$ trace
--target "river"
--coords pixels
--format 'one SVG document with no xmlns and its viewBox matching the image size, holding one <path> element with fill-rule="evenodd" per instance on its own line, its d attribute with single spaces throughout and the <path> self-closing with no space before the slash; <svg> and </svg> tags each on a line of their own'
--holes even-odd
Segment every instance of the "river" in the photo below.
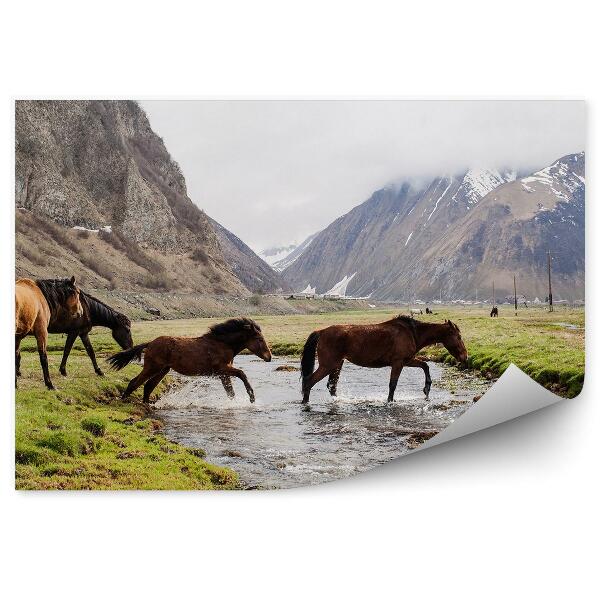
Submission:
<svg viewBox="0 0 600 600">
<path fill-rule="evenodd" d="M 238 473 L 246 488 L 285 488 L 324 482 L 359 473 L 407 453 L 459 417 L 491 384 L 470 374 L 436 363 L 429 363 L 433 382 L 428 401 L 423 396 L 424 375 L 421 369 L 405 368 L 399 380 L 394 403 L 386 403 L 390 369 L 372 369 L 360 368 L 345 362 L 339 382 L 337 399 L 330 396 L 323 380 L 312 389 L 310 405 L 300 404 L 298 360 L 276 358 L 267 364 L 253 356 L 238 356 L 234 364 L 245 371 L 256 393 L 256 403 L 251 405 L 241 381 L 233 380 L 237 398 L 228 399 L 218 378 L 185 378 L 181 386 L 161 398 L 155 407 L 165 426 L 165 436 L 187 446 L 205 449 L 208 462 L 230 467 Z"/>
</svg>

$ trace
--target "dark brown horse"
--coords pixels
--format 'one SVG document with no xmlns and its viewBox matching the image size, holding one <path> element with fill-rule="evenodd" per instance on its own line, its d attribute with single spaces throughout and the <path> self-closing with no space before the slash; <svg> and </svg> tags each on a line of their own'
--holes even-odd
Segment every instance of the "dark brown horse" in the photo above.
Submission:
<svg viewBox="0 0 600 600">
<path fill-rule="evenodd" d="M 251 402 L 255 401 L 254 392 L 244 372 L 232 365 L 235 356 L 245 349 L 266 361 L 271 361 L 271 353 L 258 324 L 249 318 L 234 318 L 223 323 L 212 326 L 205 335 L 195 338 L 161 336 L 148 343 L 141 344 L 113 355 L 108 360 L 114 369 L 120 370 L 135 358 L 140 359 L 144 354 L 144 365 L 142 371 L 130 381 L 123 395 L 124 399 L 144 383 L 143 401 L 148 403 L 151 393 L 166 374 L 172 369 L 184 375 L 219 376 L 228 395 L 233 398 L 234 392 L 230 377 L 238 377 L 243 382 Z"/>
<path fill-rule="evenodd" d="M 48 328 L 48 333 L 67 333 L 67 338 L 60 367 L 60 371 L 63 376 L 67 375 L 66 368 L 67 360 L 75 340 L 79 336 L 97 374 L 101 376 L 103 373 L 97 363 L 94 351 L 88 334 L 94 326 L 101 326 L 111 329 L 113 338 L 124 349 L 133 347 L 131 332 L 131 323 L 128 317 L 112 308 L 96 298 L 80 290 L 80 300 L 83 311 L 80 316 L 74 317 L 67 315 L 57 315 L 51 319 Z"/>
<path fill-rule="evenodd" d="M 382 323 L 367 325 L 335 325 L 311 333 L 306 342 L 302 354 L 301 363 L 303 403 L 308 403 L 311 388 L 319 381 L 329 375 L 327 386 L 332 396 L 336 395 L 337 384 L 344 359 L 363 367 L 379 368 L 391 366 L 388 401 L 392 401 L 399 376 L 404 366 L 421 368 L 425 374 L 425 386 L 423 391 L 427 397 L 432 383 L 427 363 L 423 360 L 414 358 L 418 351 L 427 346 L 441 342 L 454 358 L 461 363 L 466 362 L 468 355 L 457 326 L 450 321 L 440 324 L 421 322 L 406 316 L 400 316 Z M 318 358 L 319 368 L 314 372 L 315 354 Z"/>
<path fill-rule="evenodd" d="M 20 367 L 21 358 L 20 347 L 21 340 L 28 335 L 35 335 L 45 384 L 48 389 L 54 389 L 49 373 L 47 355 L 47 343 L 48 327 L 51 320 L 59 318 L 78 318 L 83 312 L 80 300 L 79 290 L 75 284 L 75 276 L 70 279 L 40 280 L 34 281 L 30 279 L 18 279 L 15 286 L 15 307 L 16 311 L 15 336 L 16 377 L 21 376 Z"/>
<path fill-rule="evenodd" d="M 498 307 L 494 305 L 490 313 L 490 317 L 498 317 Z"/>
</svg>

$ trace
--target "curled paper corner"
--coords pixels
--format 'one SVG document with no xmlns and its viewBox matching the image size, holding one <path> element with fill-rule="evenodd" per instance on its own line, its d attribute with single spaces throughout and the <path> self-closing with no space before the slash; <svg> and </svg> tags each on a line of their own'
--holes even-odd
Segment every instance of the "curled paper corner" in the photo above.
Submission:
<svg viewBox="0 0 600 600">
<path fill-rule="evenodd" d="M 415 451 L 423 450 L 507 421 L 551 405 L 563 399 L 548 390 L 533 380 L 512 362 L 504 373 L 492 387 L 483 395 L 481 399 L 455 421 L 435 436 L 418 447 Z"/>
</svg>

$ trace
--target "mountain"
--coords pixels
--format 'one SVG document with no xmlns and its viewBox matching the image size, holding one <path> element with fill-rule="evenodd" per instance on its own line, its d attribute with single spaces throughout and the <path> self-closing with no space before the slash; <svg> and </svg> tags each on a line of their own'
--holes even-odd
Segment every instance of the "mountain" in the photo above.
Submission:
<svg viewBox="0 0 600 600">
<path fill-rule="evenodd" d="M 555 275 L 555 297 L 583 297 L 584 231 L 584 153 L 567 156 L 528 177 L 521 177 L 512 169 L 482 169 L 420 180 L 409 180 L 392 184 L 376 192 L 365 202 L 339 218 L 318 234 L 304 253 L 284 270 L 284 275 L 296 291 L 314 285 L 320 294 L 345 285 L 347 295 L 366 296 L 389 300 L 431 299 L 439 297 L 440 291 L 445 299 L 474 299 L 477 287 L 481 298 L 490 293 L 493 280 L 499 297 L 511 293 L 513 271 L 518 275 L 522 292 L 532 296 L 545 297 L 545 252 L 547 248 L 557 251 L 553 264 Z"/>
<path fill-rule="evenodd" d="M 261 259 L 269 265 L 272 266 L 279 261 L 286 257 L 297 248 L 297 244 L 291 244 L 287 246 L 281 246 L 268 248 L 260 252 L 258 255 Z"/>
<path fill-rule="evenodd" d="M 272 263 L 273 268 L 278 271 L 282 271 L 300 257 L 305 251 L 319 232 L 311 235 L 298 245 L 293 245 L 293 249 L 288 253 Z M 292 246 L 287 247 L 292 249 Z"/>
<path fill-rule="evenodd" d="M 208 218 L 217 235 L 224 258 L 235 274 L 246 287 L 254 292 L 267 292 L 290 291 L 290 287 L 278 272 L 274 271 L 269 265 L 249 248 L 244 242 L 213 219 Z"/>
<path fill-rule="evenodd" d="M 52 277 L 76 274 L 81 283 L 90 287 L 150 290 L 163 289 L 248 296 L 249 292 L 228 263 L 210 219 L 188 197 L 183 174 L 151 127 L 144 111 L 134 101 L 17 101 L 15 106 L 16 154 L 16 272 L 18 276 Z"/>
</svg>

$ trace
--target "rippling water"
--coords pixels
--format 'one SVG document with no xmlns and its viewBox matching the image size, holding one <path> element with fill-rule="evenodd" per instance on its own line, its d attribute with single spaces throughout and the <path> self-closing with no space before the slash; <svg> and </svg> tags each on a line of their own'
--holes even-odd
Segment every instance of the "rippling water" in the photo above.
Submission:
<svg viewBox="0 0 600 600">
<path fill-rule="evenodd" d="M 330 397 L 323 380 L 312 390 L 310 405 L 300 405 L 299 371 L 276 370 L 280 366 L 299 367 L 298 361 L 278 359 L 266 364 L 255 357 L 239 356 L 234 363 L 245 371 L 256 393 L 256 403 L 251 405 L 241 381 L 233 379 L 236 399 L 228 399 L 218 378 L 186 378 L 184 385 L 161 399 L 156 406 L 164 423 L 167 437 L 188 446 L 204 448 L 208 461 L 233 468 L 247 487 L 284 488 L 328 481 L 361 472 L 404 454 L 460 416 L 471 404 L 474 396 L 483 392 L 490 384 L 450 368 L 430 363 L 433 384 L 428 402 L 423 396 L 424 376 L 421 369 L 405 368 L 399 380 L 394 403 L 386 403 L 390 369 L 365 369 L 345 362 L 338 386 L 338 397 Z"/>
</svg>

